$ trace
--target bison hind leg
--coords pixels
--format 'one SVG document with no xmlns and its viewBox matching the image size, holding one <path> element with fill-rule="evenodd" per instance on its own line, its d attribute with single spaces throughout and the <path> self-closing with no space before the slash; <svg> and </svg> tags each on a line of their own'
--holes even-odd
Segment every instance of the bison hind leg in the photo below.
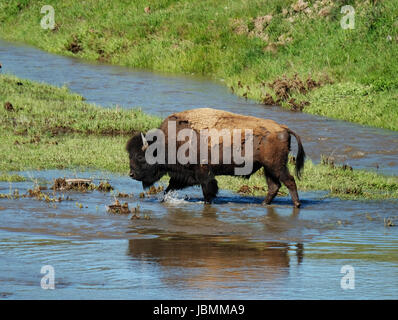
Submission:
<svg viewBox="0 0 398 320">
<path fill-rule="evenodd" d="M 205 203 L 211 203 L 213 199 L 217 196 L 218 190 L 218 185 L 216 180 L 214 179 L 213 179 L 208 182 L 204 183 L 201 184 L 202 190 L 204 197 Z"/>
<path fill-rule="evenodd" d="M 265 204 L 270 204 L 273 200 L 277 194 L 281 186 L 279 179 L 268 174 L 266 174 L 266 179 L 268 187 L 268 192 L 266 197 L 264 201 L 262 202 Z"/>
<path fill-rule="evenodd" d="M 280 179 L 286 186 L 288 189 L 292 199 L 294 206 L 294 207 L 299 208 L 300 206 L 300 201 L 298 195 L 296 183 L 294 178 L 289 172 L 286 167 L 286 170 L 281 174 Z"/>
</svg>

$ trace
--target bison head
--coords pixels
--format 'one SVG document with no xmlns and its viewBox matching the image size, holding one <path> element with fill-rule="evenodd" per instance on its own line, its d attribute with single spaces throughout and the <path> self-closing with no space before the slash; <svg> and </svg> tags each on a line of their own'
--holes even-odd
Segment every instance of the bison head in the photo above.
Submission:
<svg viewBox="0 0 398 320">
<path fill-rule="evenodd" d="M 126 150 L 129 154 L 130 164 L 130 177 L 135 180 L 142 182 L 144 188 L 147 188 L 151 186 L 162 177 L 165 173 L 159 164 L 148 164 L 145 157 L 145 152 L 149 144 L 142 133 L 138 133 L 131 138 L 127 143 Z"/>
</svg>

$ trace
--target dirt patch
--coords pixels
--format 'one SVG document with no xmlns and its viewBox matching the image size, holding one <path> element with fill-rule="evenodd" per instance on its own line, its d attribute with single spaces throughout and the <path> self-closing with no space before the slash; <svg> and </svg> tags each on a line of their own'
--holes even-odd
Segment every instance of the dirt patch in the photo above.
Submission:
<svg viewBox="0 0 398 320">
<path fill-rule="evenodd" d="M 314 88 L 320 86 L 315 80 L 308 78 L 306 82 L 302 81 L 298 75 L 299 74 L 295 74 L 294 76 L 290 78 L 285 75 L 276 79 L 267 85 L 272 89 L 273 89 L 279 101 L 283 101 L 289 99 L 292 93 L 298 92 L 296 93 L 306 94 L 310 90 Z M 307 82 L 311 84 L 311 89 L 306 85 Z"/>
<path fill-rule="evenodd" d="M 73 35 L 72 40 L 66 45 L 66 49 L 74 54 L 76 54 L 82 51 L 83 49 L 80 39 L 75 35 Z"/>
<path fill-rule="evenodd" d="M 254 29 L 248 33 L 249 38 L 250 37 L 255 37 L 261 39 L 266 42 L 270 41 L 269 40 L 269 36 L 266 32 L 266 29 L 270 23 L 273 17 L 272 15 L 266 15 L 264 16 L 260 16 L 253 19 L 252 22 L 254 25 Z"/>
<path fill-rule="evenodd" d="M 283 103 L 287 103 L 293 111 L 302 111 L 305 106 L 309 105 L 309 101 L 298 101 L 291 96 L 296 93 L 304 95 L 313 90 L 322 86 L 327 83 L 332 83 L 329 77 L 325 75 L 318 81 L 314 79 L 309 75 L 305 81 L 301 79 L 298 74 L 295 74 L 290 78 L 285 75 L 277 78 L 272 82 L 268 83 L 268 87 L 273 90 L 276 97 L 275 100 L 268 92 L 263 99 L 263 103 L 267 105 L 279 105 Z"/>
<path fill-rule="evenodd" d="M 10 102 L 5 102 L 4 104 L 4 108 L 5 110 L 10 112 L 15 111 L 14 107 L 13 106 Z"/>
<path fill-rule="evenodd" d="M 231 21 L 231 25 L 233 32 L 239 35 L 245 35 L 250 38 L 257 38 L 261 39 L 266 42 L 270 41 L 269 40 L 269 36 L 266 30 L 273 18 L 273 16 L 268 14 L 269 15 L 259 16 L 251 19 L 247 22 L 242 19 L 235 19 Z"/>
<path fill-rule="evenodd" d="M 103 192 L 109 192 L 113 190 L 113 187 L 107 181 L 101 182 L 97 185 L 93 184 L 91 179 L 81 179 L 77 178 L 73 179 L 62 178 L 58 178 L 54 180 L 54 185 L 50 188 L 55 191 L 75 191 L 84 192 L 91 191 L 95 190 Z"/>
<path fill-rule="evenodd" d="M 291 5 L 291 7 L 295 12 L 299 12 L 303 11 L 308 8 L 309 5 L 308 2 L 302 1 L 304 0 L 299 0 L 298 2 Z"/>
<path fill-rule="evenodd" d="M 234 32 L 235 33 L 239 35 L 244 35 L 249 33 L 249 29 L 246 23 L 243 19 L 234 19 L 233 21 L 232 19 L 231 25 Z"/>
<path fill-rule="evenodd" d="M 287 9 L 283 9 L 282 14 L 289 22 L 293 23 L 298 19 L 303 17 L 313 19 L 315 19 L 319 17 L 326 18 L 331 15 L 332 11 L 336 4 L 334 0 L 318 0 L 310 3 L 302 0 L 298 0 L 298 1 L 294 3 Z"/>
</svg>

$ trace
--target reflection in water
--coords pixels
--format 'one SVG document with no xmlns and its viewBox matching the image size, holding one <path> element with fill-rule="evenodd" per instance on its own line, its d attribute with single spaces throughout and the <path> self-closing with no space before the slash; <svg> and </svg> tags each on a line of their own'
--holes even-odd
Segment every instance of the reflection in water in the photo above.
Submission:
<svg viewBox="0 0 398 320">
<path fill-rule="evenodd" d="M 261 206 L 261 197 L 242 197 L 222 190 L 217 202 L 211 205 L 204 205 L 200 188 L 189 188 L 163 203 L 156 197 L 122 199 L 129 202 L 130 208 L 139 205 L 141 218 L 130 220 L 130 216 L 112 215 L 106 212 L 105 205 L 114 201 L 114 195 L 95 191 L 88 193 L 67 193 L 74 201 L 62 201 L 55 207 L 45 202 L 27 198 L 0 200 L 0 298 L 71 299 L 81 298 L 104 299 L 204 299 L 337 299 L 342 298 L 353 299 L 398 298 L 397 268 L 398 228 L 384 226 L 383 218 L 396 216 L 398 201 L 343 201 L 336 199 L 319 199 L 322 195 L 315 193 L 305 193 L 303 208 L 293 210 L 287 197 L 280 197 L 273 206 Z M 343 292 L 340 286 L 342 264 L 352 264 L 361 276 L 355 290 Z M 109 175 L 108 179 L 117 191 L 138 195 L 143 189 L 129 178 Z M 56 268 L 56 290 L 49 292 L 40 288 L 40 268 L 46 263 Z M 55 170 L 31 172 L 26 176 L 48 181 L 61 176 L 71 176 L 73 172 Z M 21 195 L 25 194 L 32 185 L 30 181 L 15 183 Z M 8 193 L 10 185 L 6 182 L 0 182 L 0 193 Z M 78 174 L 85 178 L 94 177 L 92 172 Z M 84 204 L 83 208 L 77 208 L 76 202 Z"/>
<path fill-rule="evenodd" d="M 299 214 L 300 210 L 299 208 L 292 208 L 292 212 L 290 216 L 282 216 L 277 213 L 275 207 L 271 206 L 267 206 L 266 211 L 266 215 L 263 221 L 264 225 L 264 229 L 266 232 L 279 233 L 279 234 L 288 231 L 297 226 L 299 218 Z"/>
<path fill-rule="evenodd" d="M 288 277 L 290 263 L 289 244 L 278 242 L 250 242 L 242 238 L 222 237 L 186 236 L 174 235 L 172 236 L 163 236 L 152 239 L 139 239 L 129 240 L 128 253 L 134 260 L 152 261 L 162 267 L 163 281 L 177 285 L 181 285 L 181 281 L 191 287 L 235 287 L 243 280 L 250 287 L 247 282 L 256 281 L 272 281 Z M 299 248 L 295 253 L 300 264 L 303 260 L 303 243 L 295 245 Z"/>
</svg>

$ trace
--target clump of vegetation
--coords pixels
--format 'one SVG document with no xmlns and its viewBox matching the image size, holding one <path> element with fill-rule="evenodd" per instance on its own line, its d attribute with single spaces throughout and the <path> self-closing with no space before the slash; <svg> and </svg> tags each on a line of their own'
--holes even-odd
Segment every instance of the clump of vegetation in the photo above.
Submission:
<svg viewBox="0 0 398 320">
<path fill-rule="evenodd" d="M 152 195 L 157 194 L 163 191 L 165 186 L 161 185 L 157 187 L 155 186 L 151 186 L 147 192 L 145 192 L 149 195 Z"/>
<path fill-rule="evenodd" d="M 26 197 L 35 198 L 36 200 L 48 202 L 60 202 L 63 200 L 62 197 L 56 197 L 55 193 L 52 195 L 41 191 L 45 189 L 42 187 L 37 185 L 32 189 L 28 189 L 28 193 L 23 196 Z"/>
<path fill-rule="evenodd" d="M 21 182 L 26 181 L 26 178 L 20 175 L 16 174 L 12 174 L 1 172 L 0 175 L 0 182 Z"/>
<path fill-rule="evenodd" d="M 50 188 L 56 191 L 74 191 L 85 192 L 95 190 L 103 192 L 109 192 L 113 190 L 113 188 L 108 181 L 101 181 L 98 185 L 93 184 L 91 179 L 80 179 L 76 178 L 70 179 L 62 178 L 54 179 L 54 185 Z"/>
<path fill-rule="evenodd" d="M 128 206 L 128 204 L 126 201 L 124 204 L 120 204 L 119 200 L 117 199 L 116 198 L 115 202 L 107 207 L 108 212 L 112 213 L 113 214 L 127 214 L 131 213 L 131 212 Z"/>
<path fill-rule="evenodd" d="M 164 187 L 165 186 L 161 185 L 157 187 L 155 186 L 151 186 L 147 191 L 139 193 L 139 198 L 145 198 L 147 196 L 154 195 L 159 193 L 163 191 L 164 191 Z M 162 180 L 165 180 L 165 178 L 162 178 Z M 167 178 L 168 180 L 168 177 Z"/>
<path fill-rule="evenodd" d="M 95 189 L 99 191 L 105 192 L 109 192 L 113 190 L 114 189 L 110 184 L 109 182 L 105 181 L 101 182 L 100 182 L 98 186 Z"/>
</svg>

